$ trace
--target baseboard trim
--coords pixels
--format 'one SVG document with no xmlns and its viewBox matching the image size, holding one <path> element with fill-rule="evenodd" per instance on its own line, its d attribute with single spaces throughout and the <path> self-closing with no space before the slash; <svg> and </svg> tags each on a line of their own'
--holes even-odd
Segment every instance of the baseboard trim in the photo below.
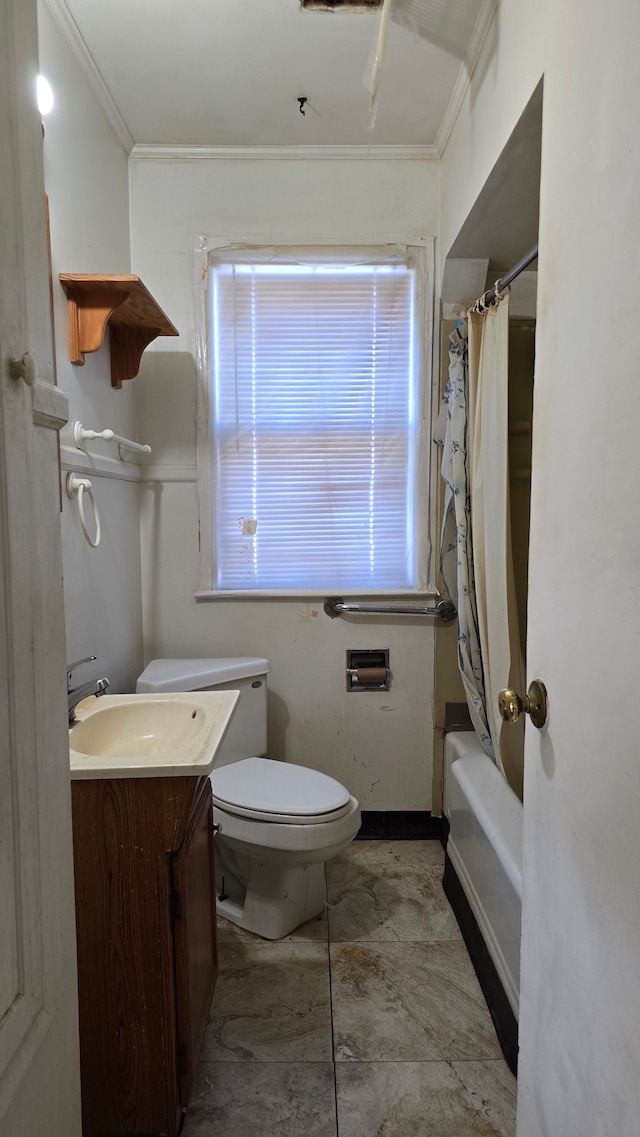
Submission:
<svg viewBox="0 0 640 1137">
<path fill-rule="evenodd" d="M 504 1057 L 513 1074 L 517 1075 L 518 1047 L 518 1024 L 493 962 L 480 931 L 476 920 L 450 858 L 446 854 L 443 888 L 455 915 L 489 1010 Z"/>
<path fill-rule="evenodd" d="M 356 840 L 441 840 L 442 818 L 433 816 L 429 811 L 369 811 L 365 810 L 361 812 L 362 824 Z"/>
</svg>

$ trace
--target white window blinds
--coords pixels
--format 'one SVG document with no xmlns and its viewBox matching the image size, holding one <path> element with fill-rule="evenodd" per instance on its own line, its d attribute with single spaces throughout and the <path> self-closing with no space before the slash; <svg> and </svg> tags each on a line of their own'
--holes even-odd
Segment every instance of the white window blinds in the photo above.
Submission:
<svg viewBox="0 0 640 1137">
<path fill-rule="evenodd" d="M 272 263 L 213 263 L 209 272 L 209 353 L 212 387 L 214 588 L 221 590 L 399 590 L 416 588 L 414 525 L 416 403 L 414 328 L 414 271 L 409 263 L 309 265 Z"/>
</svg>

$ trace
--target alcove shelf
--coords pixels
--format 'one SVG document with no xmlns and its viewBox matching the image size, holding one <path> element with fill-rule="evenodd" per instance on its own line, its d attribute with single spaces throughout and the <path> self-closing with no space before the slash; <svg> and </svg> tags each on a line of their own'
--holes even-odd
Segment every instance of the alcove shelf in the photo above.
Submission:
<svg viewBox="0 0 640 1137">
<path fill-rule="evenodd" d="M 137 275 L 80 274 L 60 273 L 60 279 L 67 295 L 69 331 L 69 356 L 72 363 L 83 366 L 85 354 L 98 350 L 103 344 L 107 325 L 110 331 L 111 367 L 111 386 L 120 389 L 124 380 L 134 378 L 138 372 L 142 355 L 146 347 L 158 336 L 178 336 L 178 332 Z"/>
</svg>

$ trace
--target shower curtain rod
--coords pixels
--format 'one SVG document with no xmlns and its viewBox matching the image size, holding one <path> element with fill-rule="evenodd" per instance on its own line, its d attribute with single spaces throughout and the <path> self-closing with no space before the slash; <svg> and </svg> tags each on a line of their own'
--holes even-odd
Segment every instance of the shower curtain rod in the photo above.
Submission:
<svg viewBox="0 0 640 1137">
<path fill-rule="evenodd" d="M 484 306 L 489 306 L 496 301 L 496 292 L 500 293 L 522 272 L 538 257 L 538 245 L 535 245 L 525 256 L 490 289 L 480 298 L 478 302 L 482 301 Z"/>
</svg>

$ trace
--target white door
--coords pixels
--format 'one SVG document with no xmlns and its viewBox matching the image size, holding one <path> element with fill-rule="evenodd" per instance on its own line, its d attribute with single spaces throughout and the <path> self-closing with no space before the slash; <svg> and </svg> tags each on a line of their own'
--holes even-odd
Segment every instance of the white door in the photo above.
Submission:
<svg viewBox="0 0 640 1137">
<path fill-rule="evenodd" d="M 66 397 L 51 384 L 52 362 L 40 123 L 33 101 L 37 68 L 36 0 L 0 0 L 0 328 L 0 1137 L 80 1137 L 76 972 L 65 680 L 65 666 L 56 433 L 67 417 Z M 9 360 L 31 355 L 36 373 L 27 365 L 23 377 L 11 372 Z"/>
<path fill-rule="evenodd" d="M 640 10 L 636 0 L 553 0 L 547 5 L 530 563 L 527 673 L 544 681 L 549 694 L 549 725 L 541 732 L 526 723 L 523 928 L 518 1123 L 518 1137 L 636 1137 L 640 1131 L 640 415 L 640 88 L 638 82 Z"/>
</svg>

